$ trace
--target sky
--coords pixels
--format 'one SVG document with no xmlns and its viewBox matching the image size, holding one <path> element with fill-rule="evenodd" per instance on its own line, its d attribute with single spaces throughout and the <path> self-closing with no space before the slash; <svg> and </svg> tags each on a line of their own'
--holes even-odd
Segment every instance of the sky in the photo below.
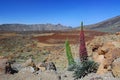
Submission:
<svg viewBox="0 0 120 80">
<path fill-rule="evenodd" d="M 81 21 L 83 21 L 85 25 L 87 25 L 97 23 L 104 20 L 120 15 L 120 0 L 0 0 L 0 24 L 10 24 L 14 23 L 27 24 L 44 24 L 48 23 L 55 24 L 60 24 L 68 26 L 76 27 L 79 26 Z"/>
</svg>

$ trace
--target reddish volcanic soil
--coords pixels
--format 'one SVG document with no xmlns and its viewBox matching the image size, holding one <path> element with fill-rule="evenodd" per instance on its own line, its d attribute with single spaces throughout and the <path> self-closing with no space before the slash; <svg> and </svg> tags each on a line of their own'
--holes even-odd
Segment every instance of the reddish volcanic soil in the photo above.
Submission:
<svg viewBox="0 0 120 80">
<path fill-rule="evenodd" d="M 51 35 L 43 35 L 35 37 L 32 39 L 37 39 L 38 41 L 42 43 L 55 44 L 59 44 L 64 43 L 67 38 L 70 42 L 70 43 L 75 44 L 79 42 L 79 35 L 80 31 L 78 30 L 73 30 L 71 31 L 60 31 L 56 32 L 52 31 L 54 32 L 48 32 L 50 33 L 54 33 Z M 85 40 L 87 41 L 91 40 L 96 36 L 100 36 L 108 33 L 93 31 L 84 31 L 85 35 Z"/>
</svg>

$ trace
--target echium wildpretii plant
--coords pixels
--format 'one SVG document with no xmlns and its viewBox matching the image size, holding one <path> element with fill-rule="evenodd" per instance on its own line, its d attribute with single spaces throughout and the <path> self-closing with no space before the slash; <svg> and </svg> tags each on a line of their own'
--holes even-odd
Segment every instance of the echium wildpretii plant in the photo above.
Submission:
<svg viewBox="0 0 120 80">
<path fill-rule="evenodd" d="M 81 63 L 77 64 L 74 70 L 74 76 L 75 80 L 79 78 L 81 78 L 89 74 L 90 73 L 96 73 L 98 68 L 98 64 L 95 62 L 88 59 L 88 56 L 85 44 L 85 40 L 84 36 L 85 38 L 84 33 L 83 26 L 83 22 L 81 22 L 81 26 L 80 35 L 80 46 L 79 50 L 80 62 Z"/>
<path fill-rule="evenodd" d="M 81 62 L 85 61 L 85 59 L 86 61 L 88 56 L 85 43 L 85 39 L 84 36 L 85 38 L 84 33 L 83 26 L 83 22 L 81 22 L 81 26 L 80 35 L 80 43 L 79 54 Z"/>
<path fill-rule="evenodd" d="M 70 66 L 74 64 L 75 63 L 74 59 L 72 55 L 71 49 L 69 43 L 69 41 L 67 39 L 65 42 L 66 52 L 66 53 L 68 60 L 68 65 Z"/>
</svg>

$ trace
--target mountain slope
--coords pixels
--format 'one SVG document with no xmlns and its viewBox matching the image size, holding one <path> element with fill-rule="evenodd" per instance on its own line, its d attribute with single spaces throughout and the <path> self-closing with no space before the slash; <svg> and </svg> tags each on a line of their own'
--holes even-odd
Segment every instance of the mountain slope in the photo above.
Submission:
<svg viewBox="0 0 120 80">
<path fill-rule="evenodd" d="M 0 31 L 46 31 L 50 30 L 49 31 L 55 30 L 59 30 L 72 29 L 70 27 L 64 26 L 60 24 L 55 25 L 51 24 L 35 24 L 31 25 L 21 24 L 3 24 L 1 25 L 0 26 Z"/>
<path fill-rule="evenodd" d="M 89 29 L 96 30 L 104 32 L 116 32 L 120 31 L 120 16 L 116 16 L 116 17 L 111 18 L 101 22 L 94 24 L 86 26 L 88 30 Z"/>
</svg>

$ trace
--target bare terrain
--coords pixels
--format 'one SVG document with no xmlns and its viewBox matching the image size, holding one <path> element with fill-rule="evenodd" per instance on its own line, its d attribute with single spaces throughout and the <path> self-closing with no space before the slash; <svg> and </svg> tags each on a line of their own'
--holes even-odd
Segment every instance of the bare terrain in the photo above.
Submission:
<svg viewBox="0 0 120 80">
<path fill-rule="evenodd" d="M 64 46 L 65 40 L 69 40 L 73 56 L 75 60 L 78 60 L 79 48 L 79 30 L 70 30 L 68 31 L 56 31 L 38 32 L 21 33 L 13 32 L 0 32 L 0 80 L 45 80 L 74 80 L 73 76 L 73 72 L 70 72 L 66 70 L 68 66 L 68 64 L 65 51 L 65 44 Z M 120 47 L 119 45 L 116 45 L 120 38 L 119 34 L 110 34 L 102 32 L 87 30 L 85 30 L 85 37 L 87 50 L 91 59 L 99 63 L 101 62 L 101 59 L 103 60 L 105 59 L 102 58 L 101 57 L 101 54 L 107 58 L 105 60 L 106 62 L 102 61 L 103 63 L 103 64 L 100 65 L 102 66 L 105 64 L 104 63 L 108 63 L 106 60 L 116 60 L 116 58 L 120 58 L 115 56 L 115 58 L 108 58 L 113 54 L 109 55 L 107 54 L 111 52 L 111 51 L 119 47 Z M 100 67 L 98 71 L 99 74 L 100 72 L 100 75 L 96 74 L 90 74 L 84 78 L 80 79 L 81 80 L 119 80 L 119 78 L 114 78 L 111 72 L 109 74 L 108 70 Z M 13 74 L 15 75 L 9 74 L 5 74 L 5 62 L 7 61 L 11 61 L 13 62 L 12 66 L 13 68 L 17 68 L 19 71 L 20 72 Z M 41 67 L 40 64 L 45 61 L 47 63 L 52 62 L 54 63 L 57 69 L 57 71 L 56 72 L 52 71 L 47 71 L 46 72 L 45 67 Z M 109 50 L 108 53 L 104 53 L 104 55 L 102 53 L 102 47 L 103 47 L 105 46 L 105 49 Z M 114 74 L 114 76 L 118 75 L 119 76 L 116 71 L 115 69 L 116 69 L 119 70 L 119 68 L 117 68 L 113 69 L 111 69 Z M 34 65 L 38 68 L 42 70 L 38 72 L 36 71 L 35 71 Z M 116 52 L 116 55 L 119 56 L 119 53 Z M 104 73 L 105 71 L 105 74 L 102 74 L 101 69 Z M 110 63 L 116 65 L 116 63 L 111 63 L 113 62 Z M 59 75 L 62 78 L 60 79 L 59 79 Z M 99 59 L 96 57 L 97 55 L 99 58 Z M 108 48 L 111 46 L 111 49 Z M 107 48 L 106 46 L 104 45 L 107 45 Z M 93 50 L 94 48 L 95 50 L 95 51 Z M 108 44 L 106 43 L 109 42 Z M 46 76 L 47 74 L 47 78 Z"/>
<path fill-rule="evenodd" d="M 49 35 L 43 34 L 45 35 L 40 35 L 33 37 L 33 39 L 37 39 L 39 42 L 51 44 L 63 44 L 66 42 L 64 41 L 68 39 L 69 40 L 71 44 L 75 44 L 79 43 L 79 32 L 81 31 L 77 30 L 71 30 L 67 31 L 62 31 L 58 32 L 60 31 L 47 33 Z M 85 32 L 85 40 L 87 41 L 91 40 L 96 36 L 100 36 L 106 34 L 108 34 L 103 32 L 93 31 L 88 30 L 86 31 Z"/>
</svg>

